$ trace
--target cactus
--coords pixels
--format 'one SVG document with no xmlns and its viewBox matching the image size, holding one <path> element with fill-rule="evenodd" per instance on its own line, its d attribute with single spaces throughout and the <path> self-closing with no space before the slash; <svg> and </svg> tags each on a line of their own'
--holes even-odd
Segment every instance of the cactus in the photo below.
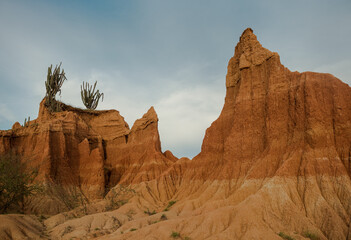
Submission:
<svg viewBox="0 0 351 240">
<path fill-rule="evenodd" d="M 27 121 L 27 118 L 25 118 L 23 127 L 25 127 L 29 126 L 30 120 L 30 116 L 29 116 Z"/>
<path fill-rule="evenodd" d="M 83 83 L 81 86 L 81 96 L 83 103 L 86 107 L 88 109 L 94 110 L 97 106 L 100 99 L 102 96 L 102 102 L 103 100 L 104 94 L 99 92 L 99 90 L 98 90 L 95 92 L 97 81 L 95 82 L 94 87 L 90 86 L 89 83 L 84 83 L 84 80 Z"/>
<path fill-rule="evenodd" d="M 25 118 L 24 123 L 24 125 L 22 126 L 27 127 L 28 126 L 30 121 L 30 117 L 29 116 L 27 121 L 27 118 Z"/>
<path fill-rule="evenodd" d="M 61 62 L 59 66 L 56 65 L 55 69 L 52 72 L 52 65 L 48 68 L 47 81 L 45 82 L 46 90 L 46 100 L 45 104 L 51 111 L 56 112 L 61 111 L 61 106 L 59 102 L 55 99 L 57 93 L 61 94 L 61 87 L 64 81 L 67 80 L 64 70 L 61 71 Z"/>
</svg>

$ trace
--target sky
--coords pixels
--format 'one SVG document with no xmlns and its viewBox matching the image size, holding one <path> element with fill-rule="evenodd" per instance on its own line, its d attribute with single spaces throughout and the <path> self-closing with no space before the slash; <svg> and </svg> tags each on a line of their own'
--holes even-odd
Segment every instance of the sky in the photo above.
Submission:
<svg viewBox="0 0 351 240">
<path fill-rule="evenodd" d="M 0 130 L 9 129 L 16 120 L 23 124 L 25 118 L 29 116 L 33 119 L 37 117 L 39 104 L 45 95 L 45 83 L 48 66 L 62 63 L 68 80 L 63 84 L 60 98 L 64 103 L 84 108 L 80 98 L 80 86 L 83 81 L 93 83 L 98 80 L 97 87 L 104 95 L 104 101 L 99 103 L 98 110 L 107 109 L 117 109 L 131 127 L 136 119 L 140 118 L 153 105 L 159 117 L 159 131 L 163 151 L 170 150 L 178 157 L 193 157 L 201 151 L 201 145 L 206 130 L 219 115 L 224 103 L 226 68 L 241 34 L 247 27 L 251 27 L 264 47 L 279 53 L 282 63 L 292 71 L 313 71 L 330 73 L 351 85 L 351 0 L 264 0 L 231 1 L 225 0 L 119 0 L 112 1 L 72 0 L 51 1 L 42 0 L 0 0 Z"/>
</svg>

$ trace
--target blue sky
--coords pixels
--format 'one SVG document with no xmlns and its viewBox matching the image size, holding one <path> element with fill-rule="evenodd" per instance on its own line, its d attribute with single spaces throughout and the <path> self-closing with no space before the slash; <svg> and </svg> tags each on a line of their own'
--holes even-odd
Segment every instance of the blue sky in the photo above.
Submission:
<svg viewBox="0 0 351 240">
<path fill-rule="evenodd" d="M 22 123 L 28 115 L 33 119 L 37 117 L 39 103 L 46 93 L 44 85 L 48 65 L 61 62 L 68 79 L 62 87 L 62 102 L 83 108 L 80 98 L 80 85 L 84 80 L 92 83 L 97 80 L 100 91 L 105 93 L 104 102 L 100 103 L 98 109 L 118 109 L 131 127 L 136 119 L 140 117 L 153 105 L 159 117 L 159 128 L 163 151 L 169 149 L 178 157 L 192 157 L 199 153 L 206 128 L 218 117 L 224 102 L 226 67 L 242 32 L 248 27 L 252 28 L 263 46 L 280 54 L 282 63 L 292 71 L 307 71 L 330 72 L 351 86 L 351 1 L 347 0 L 303 0 L 291 1 L 279 0 L 217 1 L 201 0 L 187 1 L 183 0 L 171 1 L 160 0 L 80 1 L 32 1 L 0 0 L 0 129 L 9 129 L 16 120 Z"/>
</svg>

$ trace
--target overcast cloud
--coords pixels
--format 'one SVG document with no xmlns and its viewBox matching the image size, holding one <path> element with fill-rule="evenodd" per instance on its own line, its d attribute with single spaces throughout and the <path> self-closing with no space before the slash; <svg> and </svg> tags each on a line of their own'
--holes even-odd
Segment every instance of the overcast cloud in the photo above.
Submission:
<svg viewBox="0 0 351 240">
<path fill-rule="evenodd" d="M 62 87 L 62 102 L 83 108 L 80 98 L 80 85 L 84 80 L 92 83 L 97 80 L 100 91 L 105 93 L 104 102 L 100 103 L 98 109 L 118 109 L 131 127 L 136 119 L 140 117 L 153 105 L 159 117 L 159 128 L 163 151 L 169 149 L 178 157 L 192 157 L 199 153 L 206 128 L 218 117 L 224 102 L 226 67 L 241 34 L 246 27 L 251 27 L 263 46 L 280 54 L 282 63 L 292 71 L 308 71 L 329 72 L 350 85 L 351 81 L 351 49 L 350 45 L 351 31 L 351 1 L 302 0 L 292 1 L 273 0 L 223 1 L 186 0 L 168 1 L 157 0 L 139 1 L 122 0 L 118 1 L 49 1 L 39 0 L 27 1 L 1 0 L 0 8 L 0 129 L 9 129 L 15 121 L 23 122 L 26 117 L 36 118 L 39 104 L 45 93 L 44 84 L 48 66 L 57 64 L 62 61 L 68 79 Z"/>
</svg>

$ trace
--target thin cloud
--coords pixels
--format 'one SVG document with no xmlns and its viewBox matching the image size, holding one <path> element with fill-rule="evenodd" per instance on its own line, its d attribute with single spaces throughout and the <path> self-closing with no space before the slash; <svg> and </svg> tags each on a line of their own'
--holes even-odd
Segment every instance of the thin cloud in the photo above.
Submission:
<svg viewBox="0 0 351 240">
<path fill-rule="evenodd" d="M 184 155 L 184 149 L 189 148 L 185 151 L 188 157 L 193 157 L 200 152 L 201 146 L 205 131 L 218 116 L 224 103 L 224 87 L 222 87 L 222 91 L 218 89 L 218 85 L 214 84 L 212 85 L 198 86 L 194 88 L 185 89 L 174 92 L 167 97 L 161 98 L 155 106 L 159 119 L 159 130 L 162 142 L 163 151 L 169 149 L 176 155 L 180 157 Z"/>
<path fill-rule="evenodd" d="M 0 122 L 14 122 L 16 119 L 14 112 L 9 109 L 5 104 L 0 104 Z"/>
</svg>

